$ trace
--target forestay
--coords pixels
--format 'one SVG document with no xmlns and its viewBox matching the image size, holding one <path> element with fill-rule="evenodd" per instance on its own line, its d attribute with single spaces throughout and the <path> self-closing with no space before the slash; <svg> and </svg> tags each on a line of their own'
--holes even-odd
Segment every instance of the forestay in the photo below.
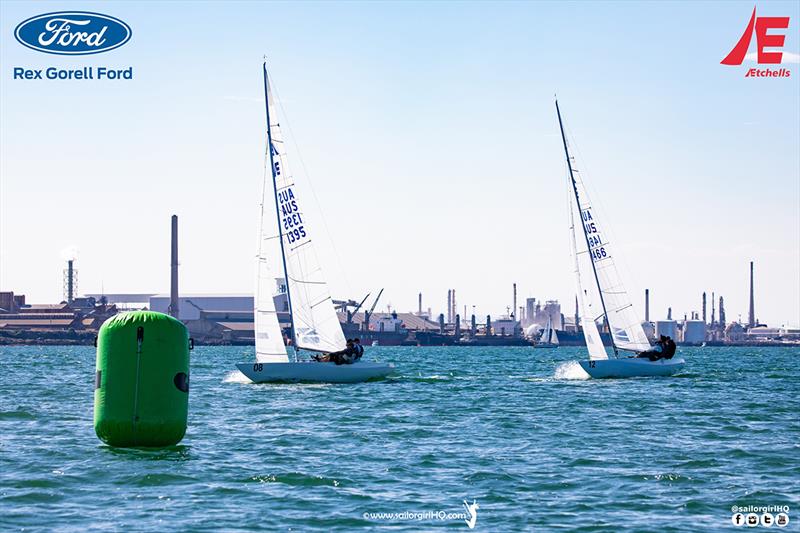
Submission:
<svg viewBox="0 0 800 533">
<path fill-rule="evenodd" d="M 318 259 L 313 245 L 312 234 L 287 161 L 287 153 L 270 84 L 268 82 L 267 95 L 270 124 L 271 145 L 276 206 L 282 239 L 287 288 L 290 297 L 295 346 L 304 349 L 327 352 L 345 349 L 345 339 Z"/>
<path fill-rule="evenodd" d="M 256 274 L 254 312 L 254 319 L 256 362 L 289 362 L 282 332 L 280 327 L 274 302 L 274 295 L 276 287 L 276 271 L 281 268 L 280 250 L 277 235 L 276 220 L 273 210 L 274 203 L 273 182 L 271 173 L 269 153 L 265 153 L 265 170 L 260 207 L 258 242 L 258 253 L 256 259 Z"/>
</svg>

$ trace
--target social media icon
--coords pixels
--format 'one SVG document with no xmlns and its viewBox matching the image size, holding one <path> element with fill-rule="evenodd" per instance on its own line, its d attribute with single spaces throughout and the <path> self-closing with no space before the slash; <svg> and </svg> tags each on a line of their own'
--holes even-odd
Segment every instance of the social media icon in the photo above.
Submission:
<svg viewBox="0 0 800 533">
<path fill-rule="evenodd" d="M 774 522 L 774 518 L 772 514 L 770 513 L 766 513 L 766 512 L 761 515 L 761 525 L 765 527 L 770 527 L 772 526 Z"/>
<path fill-rule="evenodd" d="M 759 523 L 759 518 L 757 514 L 753 513 L 749 513 L 746 518 L 746 523 L 748 527 L 756 527 Z"/>
<path fill-rule="evenodd" d="M 732 515 L 732 521 L 733 525 L 738 526 L 743 526 L 745 521 L 745 518 L 744 514 L 740 513 L 736 513 Z"/>
<path fill-rule="evenodd" d="M 789 518 L 788 514 L 784 513 L 779 513 L 775 518 L 775 524 L 779 527 L 786 527 L 789 523 Z"/>
</svg>

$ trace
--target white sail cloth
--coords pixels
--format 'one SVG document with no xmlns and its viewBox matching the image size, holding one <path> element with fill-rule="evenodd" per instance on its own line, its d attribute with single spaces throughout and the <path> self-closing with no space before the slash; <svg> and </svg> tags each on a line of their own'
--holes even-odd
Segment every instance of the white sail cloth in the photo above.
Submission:
<svg viewBox="0 0 800 533">
<path fill-rule="evenodd" d="M 267 95 L 270 123 L 272 174 L 274 181 L 274 207 L 277 211 L 277 219 L 270 210 L 262 210 L 263 226 L 274 228 L 270 235 L 262 234 L 262 244 L 271 249 L 266 242 L 281 234 L 283 258 L 275 255 L 275 262 L 284 262 L 288 295 L 290 303 L 295 344 L 296 348 L 328 352 L 344 349 L 346 345 L 344 336 L 314 247 L 306 213 L 303 209 L 288 163 L 286 149 L 271 88 L 267 80 Z M 266 218 L 272 216 L 271 226 L 266 225 Z M 259 302 L 267 299 L 259 292 Z M 262 282 L 258 290 L 264 291 Z"/>
<path fill-rule="evenodd" d="M 583 252 L 579 253 L 576 238 L 576 226 L 579 222 L 575 218 L 572 196 L 570 191 L 569 200 L 570 227 L 572 251 L 575 264 L 575 274 L 577 294 L 580 316 L 580 321 L 589 355 L 590 360 L 609 359 L 599 333 L 595 319 L 598 315 L 602 316 L 602 310 L 598 313 L 597 309 L 601 309 L 600 304 L 596 307 L 592 305 L 593 297 L 589 290 L 584 288 L 583 279 L 593 279 L 588 253 L 585 249 L 585 243 Z M 572 184 L 568 182 L 568 186 L 572 189 Z M 592 282 L 590 286 L 596 285 Z"/>
<path fill-rule="evenodd" d="M 614 344 L 618 349 L 632 351 L 642 351 L 651 348 L 648 340 L 622 282 L 613 259 L 609 243 L 593 210 L 586 190 L 578 173 L 573 168 L 573 177 L 577 191 L 579 220 L 573 222 L 582 224 L 585 235 L 584 248 L 588 242 L 588 257 L 594 264 L 598 288 L 601 293 L 607 318 L 613 337 Z"/>
</svg>

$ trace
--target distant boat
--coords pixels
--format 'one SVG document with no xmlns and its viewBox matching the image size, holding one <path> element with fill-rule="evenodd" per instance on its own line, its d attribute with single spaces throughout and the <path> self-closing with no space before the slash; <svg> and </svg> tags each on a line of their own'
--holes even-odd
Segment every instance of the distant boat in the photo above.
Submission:
<svg viewBox="0 0 800 533">
<path fill-rule="evenodd" d="M 538 342 L 533 346 L 536 348 L 557 348 L 559 345 L 559 340 L 556 331 L 552 326 L 552 320 L 549 315 L 547 322 Z"/>
<path fill-rule="evenodd" d="M 556 108 L 567 164 L 569 185 L 574 201 L 569 201 L 571 240 L 579 304 L 582 312 L 581 323 L 590 360 L 579 361 L 580 366 L 593 378 L 600 378 L 672 375 L 685 366 L 684 358 L 661 359 L 654 361 L 632 356 L 620 356 L 620 351 L 635 354 L 646 351 L 652 348 L 642 327 L 642 322 L 634 310 L 612 258 L 610 247 L 589 201 L 587 192 L 570 155 L 557 100 Z M 609 358 L 601 340 L 596 321 L 603 317 L 610 328 L 613 357 Z M 580 224 L 584 238 L 580 247 L 576 239 L 576 224 Z M 584 272 L 592 280 L 587 291 L 582 282 Z M 600 309 L 593 308 L 592 303 L 599 301 Z"/>
<path fill-rule="evenodd" d="M 276 115 L 266 64 L 264 62 L 263 71 L 267 119 L 267 151 L 271 172 L 270 185 L 266 173 L 262 192 L 255 306 L 255 328 L 256 362 L 237 364 L 238 369 L 253 382 L 300 381 L 335 383 L 359 382 L 384 377 L 395 369 L 391 364 L 362 361 L 340 365 L 334 363 L 300 359 L 300 350 L 328 353 L 345 349 L 346 341 L 334 307 L 313 245 L 312 234 L 295 187 L 295 180 L 288 168 L 285 144 Z M 280 273 L 286 280 L 286 292 L 291 325 L 291 344 L 294 350 L 294 361 L 289 360 L 273 300 L 272 287 L 276 276 L 271 269 L 280 264 Z"/>
</svg>

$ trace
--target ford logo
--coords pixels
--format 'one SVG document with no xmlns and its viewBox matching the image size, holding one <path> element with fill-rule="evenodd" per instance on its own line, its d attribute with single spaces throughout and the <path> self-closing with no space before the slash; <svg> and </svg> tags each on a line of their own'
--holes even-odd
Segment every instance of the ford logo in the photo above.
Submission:
<svg viewBox="0 0 800 533">
<path fill-rule="evenodd" d="M 15 37 L 23 45 L 34 50 L 46 53 L 66 55 L 83 55 L 105 52 L 120 47 L 130 40 L 132 32 L 130 27 L 124 22 L 116 18 L 98 13 L 77 11 L 66 11 L 43 14 L 28 19 L 20 23 L 15 30 Z"/>
</svg>

